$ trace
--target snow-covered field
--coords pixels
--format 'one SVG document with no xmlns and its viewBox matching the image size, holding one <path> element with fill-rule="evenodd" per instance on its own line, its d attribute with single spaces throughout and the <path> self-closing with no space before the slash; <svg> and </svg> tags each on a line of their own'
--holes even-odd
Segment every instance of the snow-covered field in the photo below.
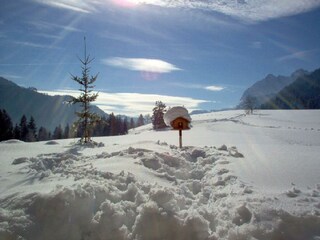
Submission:
<svg viewBox="0 0 320 240">
<path fill-rule="evenodd" d="M 159 239 L 167 240 L 228 239 L 232 240 L 261 239 L 320 240 L 320 111 L 316 110 L 282 111 L 258 111 L 251 115 L 244 115 L 243 111 L 227 111 L 192 116 L 192 129 L 183 133 L 183 149 L 178 149 L 178 132 L 169 130 L 156 132 L 151 129 L 151 124 L 131 131 L 127 136 L 96 138 L 94 140 L 101 143 L 99 147 L 83 147 L 76 145 L 76 140 L 63 140 L 46 142 L 28 143 L 12 140 L 0 143 L 0 239 L 56 240 L 123 239 Z"/>
</svg>

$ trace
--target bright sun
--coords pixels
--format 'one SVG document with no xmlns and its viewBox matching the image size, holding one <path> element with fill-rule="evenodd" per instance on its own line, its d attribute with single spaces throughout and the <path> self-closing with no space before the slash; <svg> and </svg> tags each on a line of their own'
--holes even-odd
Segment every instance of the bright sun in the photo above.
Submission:
<svg viewBox="0 0 320 240">
<path fill-rule="evenodd" d="M 127 7 L 127 8 L 131 7 L 135 7 L 136 6 L 140 3 L 142 2 L 139 0 L 111 0 L 113 1 L 115 5 L 123 7 Z"/>
</svg>

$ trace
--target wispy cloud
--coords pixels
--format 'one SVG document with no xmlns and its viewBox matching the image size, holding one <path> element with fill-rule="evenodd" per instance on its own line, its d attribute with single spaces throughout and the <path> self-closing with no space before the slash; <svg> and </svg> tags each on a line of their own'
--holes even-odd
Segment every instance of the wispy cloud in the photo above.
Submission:
<svg viewBox="0 0 320 240">
<path fill-rule="evenodd" d="M 308 11 L 309 11 L 320 6 L 320 2 L 317 0 L 242 0 L 223 0 L 225 1 L 217 0 L 182 0 L 178 1 L 166 0 L 134 0 L 135 5 L 140 4 L 162 6 L 160 7 L 177 8 L 202 9 L 209 11 L 215 11 L 247 21 L 262 21 L 270 19 L 293 15 Z M 92 1 L 80 0 L 34 0 L 34 1 L 54 7 L 84 13 L 91 13 L 96 11 L 102 6 L 106 6 L 115 0 L 96 0 Z"/>
<path fill-rule="evenodd" d="M 242 19 L 246 21 L 262 21 L 270 19 L 293 15 L 308 11 L 309 11 L 320 6 L 320 2 L 317 0 L 267 0 L 269 1 L 261 0 L 223 0 L 225 1 L 217 0 L 211 0 L 213 1 L 205 0 L 184 0 L 180 1 L 164 0 L 141 0 L 140 3 L 159 5 L 165 7 L 183 7 L 208 10 L 220 12 L 228 15 Z"/>
<path fill-rule="evenodd" d="M 168 106 L 184 106 L 190 111 L 195 110 L 200 108 L 200 104 L 210 102 L 205 100 L 197 99 L 186 97 L 180 97 L 163 95 L 153 94 L 129 93 L 113 93 L 99 92 L 99 95 L 95 104 L 100 108 L 108 113 L 112 111 L 118 114 L 124 114 L 130 116 L 137 116 L 140 114 L 151 114 L 156 101 L 160 101 L 164 102 Z M 78 96 L 80 92 L 73 90 L 59 90 L 55 91 L 40 91 L 50 95 L 65 95 Z"/>
<path fill-rule="evenodd" d="M 294 60 L 309 61 L 311 56 L 319 52 L 320 50 L 318 49 L 311 49 L 313 50 L 297 51 L 284 56 L 280 57 L 275 60 L 278 62 L 283 62 L 291 60 Z"/>
<path fill-rule="evenodd" d="M 211 91 L 221 91 L 226 89 L 226 87 L 225 86 L 215 85 L 205 86 L 205 85 L 190 83 L 186 83 L 172 82 L 168 84 L 178 87 L 193 89 L 201 89 Z"/>
<path fill-rule="evenodd" d="M 11 79 L 18 79 L 22 78 L 22 76 L 13 74 L 7 74 L 5 73 L 0 75 L 5 78 L 10 80 Z"/>
<path fill-rule="evenodd" d="M 262 42 L 258 41 L 255 41 L 250 43 L 250 47 L 256 49 L 261 49 L 262 47 Z"/>
<path fill-rule="evenodd" d="M 311 49 L 307 50 L 302 50 L 285 43 L 272 39 L 268 39 L 268 41 L 278 48 L 279 48 L 280 51 L 278 52 L 284 52 L 282 56 L 276 58 L 275 61 L 278 62 L 283 62 L 291 60 L 310 61 L 312 61 L 312 57 L 320 52 L 320 48 Z"/>
<path fill-rule="evenodd" d="M 168 73 L 174 71 L 181 70 L 181 69 L 172 64 L 159 59 L 155 59 L 135 58 L 127 58 L 114 57 L 114 58 L 104 59 L 103 58 L 102 63 L 112 66 L 126 69 L 134 71 L 150 72 L 157 73 Z"/>
<path fill-rule="evenodd" d="M 91 2 L 84 0 L 33 0 L 36 2 L 43 4 L 48 5 L 52 7 L 69 10 L 84 13 L 89 13 L 95 11 L 95 8 L 93 4 L 95 1 Z"/>
<path fill-rule="evenodd" d="M 15 41 L 14 43 L 18 45 L 20 45 L 28 47 L 40 48 L 55 49 L 61 49 L 61 48 L 49 45 L 47 45 L 35 43 L 30 42 L 26 41 Z"/>
<path fill-rule="evenodd" d="M 206 86 L 205 89 L 211 91 L 216 91 L 214 92 L 218 91 L 221 91 L 225 89 L 225 87 L 212 85 L 210 86 Z"/>
<path fill-rule="evenodd" d="M 27 23 L 39 29 L 40 30 L 53 30 L 57 29 L 66 31 L 71 32 L 82 32 L 82 30 L 76 28 L 68 25 L 60 25 L 43 21 L 31 21 Z"/>
<path fill-rule="evenodd" d="M 128 44 L 136 46 L 139 45 L 146 45 L 146 42 L 137 39 L 132 37 L 128 37 L 128 36 L 104 31 L 106 32 L 102 32 L 96 33 L 103 38 L 104 38 L 118 42 L 121 42 L 125 44 Z"/>
</svg>

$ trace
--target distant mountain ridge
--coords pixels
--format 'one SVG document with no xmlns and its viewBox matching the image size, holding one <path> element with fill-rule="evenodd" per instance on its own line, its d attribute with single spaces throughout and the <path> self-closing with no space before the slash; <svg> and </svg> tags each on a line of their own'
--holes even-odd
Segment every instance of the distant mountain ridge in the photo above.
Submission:
<svg viewBox="0 0 320 240">
<path fill-rule="evenodd" d="M 260 106 L 271 99 L 272 98 L 280 91 L 287 86 L 291 84 L 296 80 L 301 77 L 307 75 L 308 73 L 306 70 L 300 69 L 291 74 L 290 76 L 275 76 L 272 74 L 267 75 L 265 78 L 257 82 L 247 89 L 243 94 L 240 100 L 240 104 L 239 104 L 238 108 L 243 108 L 243 103 L 247 97 L 250 97 L 255 99 L 255 107 L 259 107 Z"/>
<path fill-rule="evenodd" d="M 266 109 L 320 109 L 320 68 L 307 75 L 300 76 L 291 84 L 282 89 L 278 94 L 269 100 L 262 104 L 261 108 Z"/>
<path fill-rule="evenodd" d="M 52 131 L 56 126 L 61 125 L 62 127 L 74 123 L 77 119 L 75 112 L 80 110 L 79 105 L 71 105 L 65 103 L 72 97 L 68 96 L 51 96 L 39 93 L 33 89 L 29 89 L 21 87 L 14 83 L 0 76 L 0 109 L 5 109 L 10 116 L 14 124 L 19 123 L 22 115 L 25 114 L 28 119 L 33 116 L 38 127 L 42 126 Z M 91 110 L 101 116 L 106 116 L 108 115 L 96 106 L 92 105 Z"/>
</svg>

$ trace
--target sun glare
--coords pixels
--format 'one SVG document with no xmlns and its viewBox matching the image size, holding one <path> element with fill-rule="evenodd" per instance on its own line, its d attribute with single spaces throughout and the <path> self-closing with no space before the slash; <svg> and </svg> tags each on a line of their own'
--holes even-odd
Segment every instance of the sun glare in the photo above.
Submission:
<svg viewBox="0 0 320 240">
<path fill-rule="evenodd" d="M 140 0 L 113 0 L 113 3 L 118 6 L 122 7 L 129 8 L 137 6 L 140 2 Z"/>
</svg>

